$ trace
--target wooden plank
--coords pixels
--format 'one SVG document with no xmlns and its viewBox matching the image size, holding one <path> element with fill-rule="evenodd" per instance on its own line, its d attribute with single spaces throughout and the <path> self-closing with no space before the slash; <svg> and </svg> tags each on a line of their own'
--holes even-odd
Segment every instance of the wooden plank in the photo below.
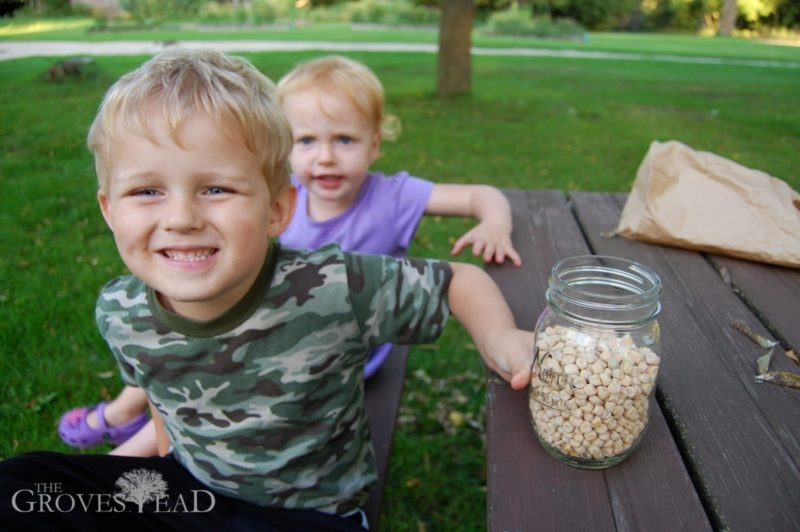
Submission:
<svg viewBox="0 0 800 532">
<path fill-rule="evenodd" d="M 654 404 L 645 435 L 639 447 L 623 462 L 605 472 L 608 489 L 616 520 L 616 531 L 661 531 L 668 532 L 680 530 L 703 531 L 712 529 L 711 525 L 660 408 Z"/>
<path fill-rule="evenodd" d="M 746 299 L 748 304 L 769 328 L 773 332 L 779 332 L 782 341 L 787 343 L 796 353 L 800 353 L 800 269 L 793 269 L 716 255 L 708 256 L 718 269 L 725 268 L 733 284 Z M 787 363 L 776 368 L 792 371 L 798 371 L 798 367 Z"/>
<path fill-rule="evenodd" d="M 574 469 L 548 456 L 537 442 L 532 429 L 510 431 L 508 427 L 530 422 L 527 391 L 513 391 L 500 379 L 493 375 L 487 381 L 488 530 L 612 530 L 644 530 L 709 529 L 708 524 L 665 422 L 659 411 L 654 412 L 646 435 L 637 451 L 622 464 L 603 472 Z M 521 328 L 533 328 L 536 318 L 545 305 L 545 290 L 550 269 L 559 259 L 589 252 L 562 193 L 541 191 L 537 192 L 505 191 L 511 202 L 514 214 L 514 243 L 523 258 L 524 267 L 490 266 L 486 268 L 501 288 Z"/>
<path fill-rule="evenodd" d="M 570 468 L 549 456 L 537 442 L 531 426 L 527 390 L 515 391 L 493 374 L 487 381 L 487 521 L 489 531 L 554 530 L 583 530 L 591 528 L 605 530 L 614 529 L 614 519 L 602 474 Z M 512 205 L 514 228 L 512 239 L 524 262 L 522 267 L 488 265 L 487 270 L 500 287 L 520 327 L 531 330 L 545 304 L 544 296 L 550 267 L 561 258 L 586 251 L 579 229 L 567 207 L 565 195 L 556 191 L 530 195 L 522 191 L 505 191 Z M 514 425 L 523 425 L 525 430 L 508 430 Z"/>
<path fill-rule="evenodd" d="M 585 233 L 595 253 L 630 258 L 653 268 L 662 277 L 664 310 L 661 317 L 663 355 L 658 384 L 659 401 L 674 425 L 706 505 L 713 513 L 714 527 L 735 530 L 800 530 L 800 472 L 797 461 L 800 457 L 800 411 L 796 403 L 796 391 L 756 384 L 753 379 L 755 358 L 759 353 L 748 340 L 730 326 L 731 320 L 744 318 L 748 323 L 757 322 L 748 309 L 705 259 L 699 253 L 618 238 L 607 239 L 600 236 L 600 230 L 613 227 L 619 218 L 622 198 L 609 195 L 577 193 L 570 196 L 582 226 L 598 229 Z"/>
<path fill-rule="evenodd" d="M 363 509 L 366 513 L 370 524 L 370 530 L 377 531 L 379 527 L 380 510 L 387 478 L 399 405 L 405 378 L 409 348 L 408 346 L 394 346 L 390 354 L 380 368 L 365 384 L 365 405 L 369 421 L 378 474 L 378 484 L 371 494 Z"/>
</svg>

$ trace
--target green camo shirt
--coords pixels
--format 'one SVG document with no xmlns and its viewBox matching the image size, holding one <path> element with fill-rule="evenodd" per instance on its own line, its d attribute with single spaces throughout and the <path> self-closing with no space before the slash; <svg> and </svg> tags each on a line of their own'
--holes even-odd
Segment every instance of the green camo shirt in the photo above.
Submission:
<svg viewBox="0 0 800 532">
<path fill-rule="evenodd" d="M 445 297 L 452 273 L 448 263 L 345 253 L 332 244 L 313 252 L 282 248 L 273 243 L 269 257 L 251 291 L 232 309 L 211 322 L 194 322 L 167 311 L 159 303 L 153 291 L 132 275 L 115 279 L 105 286 L 97 302 L 97 323 L 120 366 L 125 383 L 143 388 L 163 417 L 175 456 L 197 479 L 220 493 L 264 506 L 311 509 L 340 514 L 362 505 L 376 476 L 372 446 L 363 404 L 363 367 L 370 348 L 383 343 L 422 343 L 432 341 L 441 333 L 450 312 Z"/>
</svg>

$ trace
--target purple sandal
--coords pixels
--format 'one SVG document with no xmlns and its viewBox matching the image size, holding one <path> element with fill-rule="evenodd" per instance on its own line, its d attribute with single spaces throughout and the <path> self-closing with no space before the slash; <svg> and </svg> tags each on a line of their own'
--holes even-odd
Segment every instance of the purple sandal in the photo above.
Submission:
<svg viewBox="0 0 800 532">
<path fill-rule="evenodd" d="M 145 412 L 143 412 L 124 425 L 116 426 L 108 426 L 103 413 L 107 402 L 103 401 L 92 407 L 81 407 L 73 409 L 64 414 L 59 421 L 58 430 L 61 439 L 70 446 L 78 448 L 84 448 L 105 443 L 116 445 L 123 443 L 139 431 L 147 422 L 149 418 Z M 88 416 L 93 410 L 97 411 L 98 428 L 94 428 L 88 425 L 87 420 Z"/>
</svg>

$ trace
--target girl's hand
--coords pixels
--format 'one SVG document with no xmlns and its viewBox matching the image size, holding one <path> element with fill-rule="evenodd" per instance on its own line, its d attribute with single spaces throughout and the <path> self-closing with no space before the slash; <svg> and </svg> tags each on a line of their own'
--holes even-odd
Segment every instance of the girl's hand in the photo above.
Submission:
<svg viewBox="0 0 800 532">
<path fill-rule="evenodd" d="M 514 248 L 508 232 L 485 222 L 481 222 L 466 233 L 456 241 L 451 251 L 451 255 L 456 255 L 471 244 L 473 255 L 477 256 L 482 254 L 484 262 L 488 263 L 495 262 L 501 265 L 507 257 L 516 266 L 521 266 L 522 262 L 520 256 Z"/>
</svg>

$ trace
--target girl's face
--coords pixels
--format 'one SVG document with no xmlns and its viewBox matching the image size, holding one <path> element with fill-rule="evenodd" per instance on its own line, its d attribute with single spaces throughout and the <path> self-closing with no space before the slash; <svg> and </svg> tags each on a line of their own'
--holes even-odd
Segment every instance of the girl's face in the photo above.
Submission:
<svg viewBox="0 0 800 532">
<path fill-rule="evenodd" d="M 372 163 L 379 154 L 380 132 L 374 123 L 347 97 L 334 91 L 320 91 L 310 89 L 288 94 L 283 101 L 283 108 L 291 125 L 294 143 L 290 158 L 291 167 L 300 183 L 309 190 L 309 217 L 318 221 L 328 219 L 345 211 L 355 200 Z"/>
<path fill-rule="evenodd" d="M 183 126 L 180 132 L 181 145 L 177 145 L 158 116 L 154 116 L 149 138 L 137 132 L 121 129 L 116 131 L 112 148 L 112 165 L 106 189 L 97 193 L 103 215 L 114 236 L 121 257 L 130 271 L 155 290 L 164 306 L 182 316 L 201 321 L 218 317 L 240 300 L 254 283 L 267 256 L 270 240 L 284 229 L 293 211 L 294 189 L 272 198 L 259 161 L 242 140 L 230 138 L 207 114 L 195 113 Z"/>
</svg>

